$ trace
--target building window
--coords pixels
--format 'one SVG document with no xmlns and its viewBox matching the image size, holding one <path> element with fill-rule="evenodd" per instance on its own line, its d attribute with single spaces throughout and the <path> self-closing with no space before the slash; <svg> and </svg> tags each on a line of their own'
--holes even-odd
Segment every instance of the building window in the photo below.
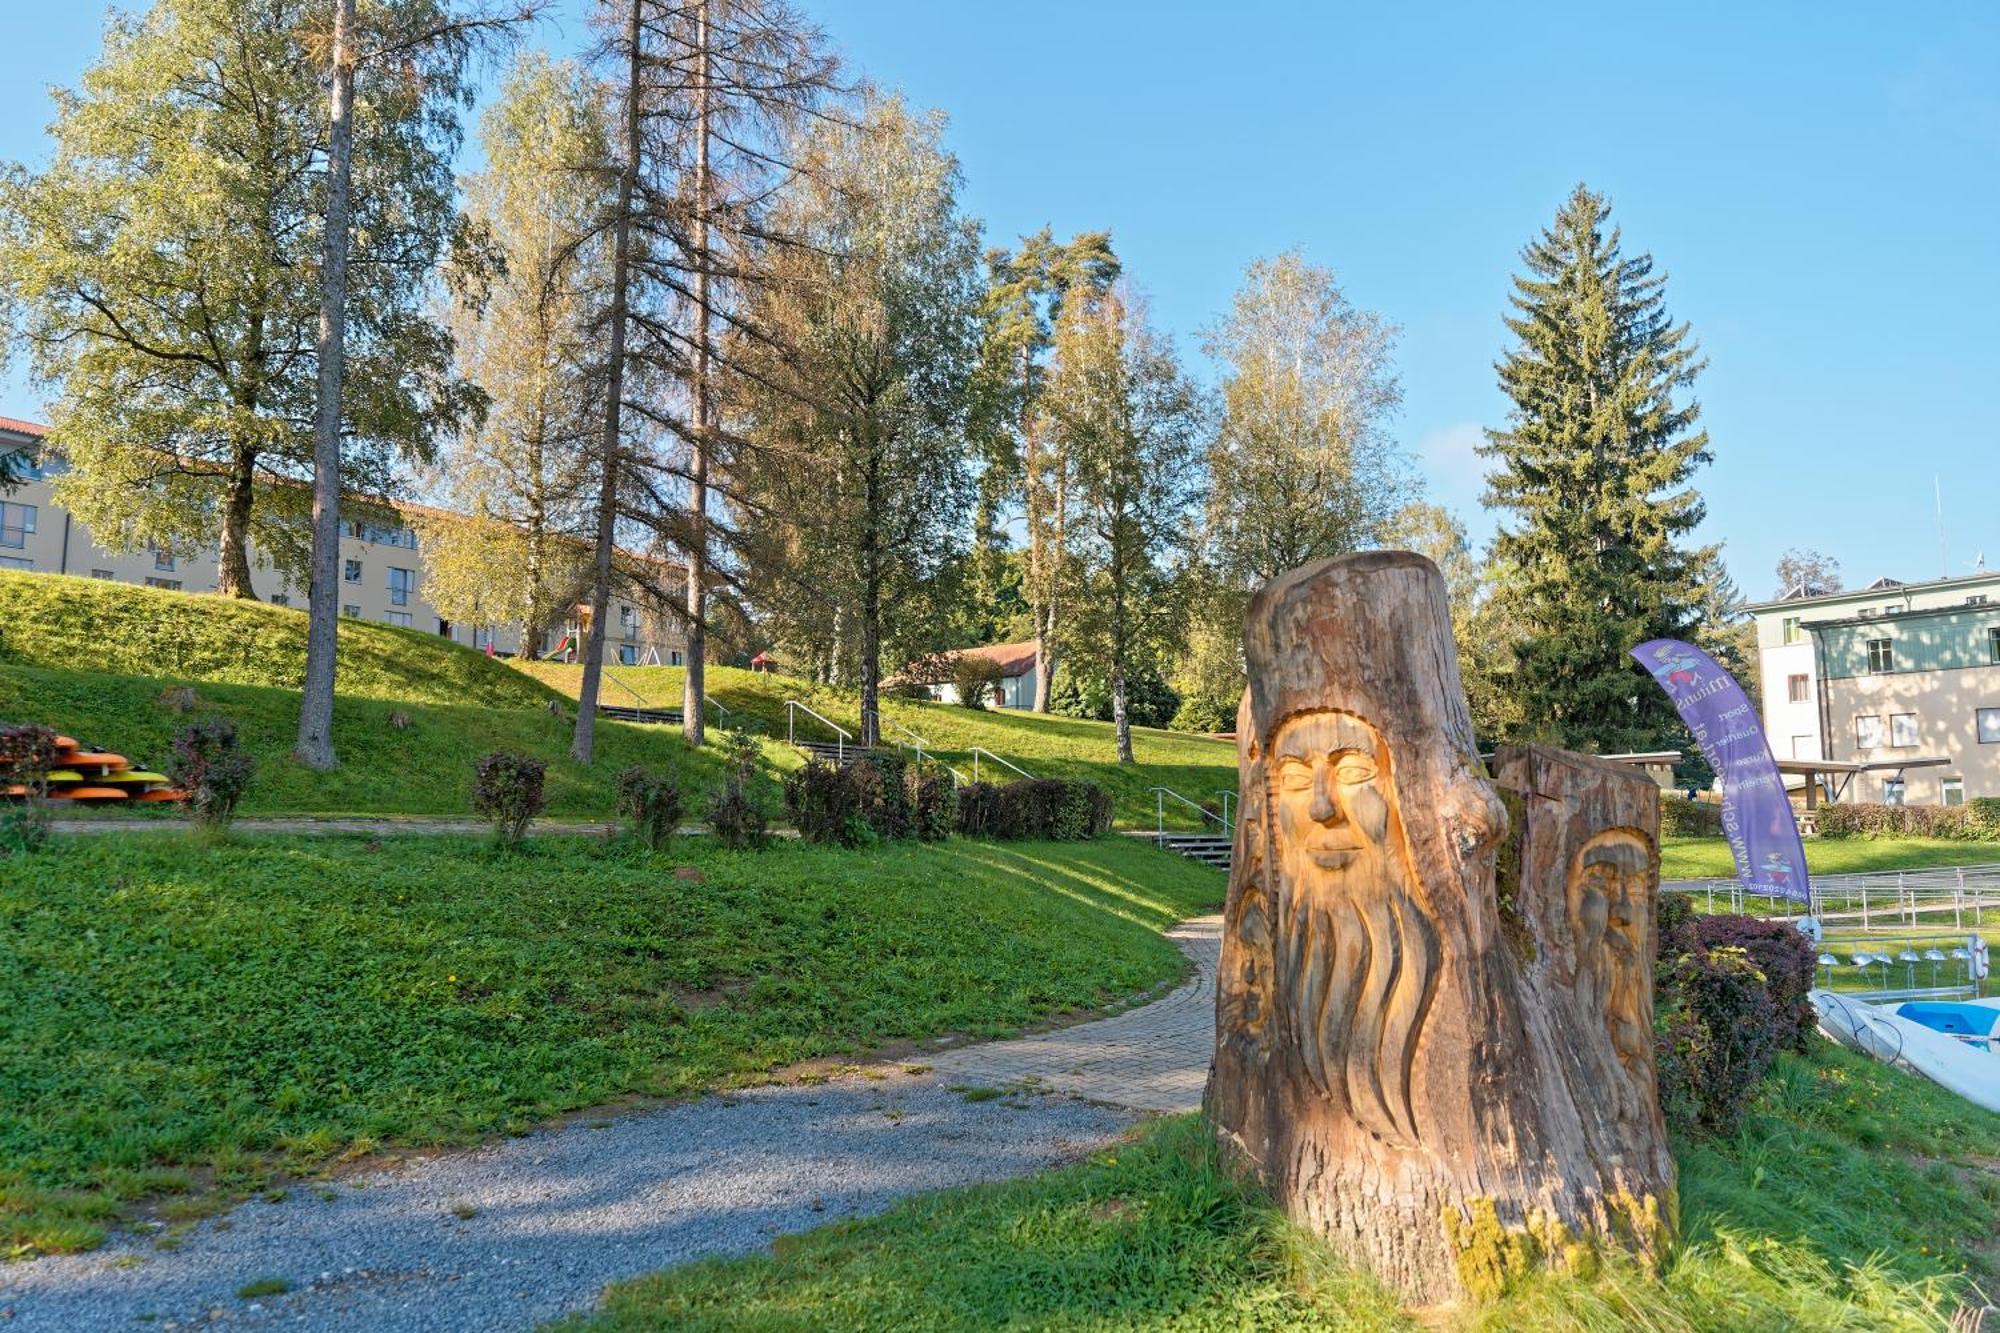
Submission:
<svg viewBox="0 0 2000 1333">
<path fill-rule="evenodd" d="M 342 615 L 351 618 L 360 618 L 360 609 L 358 605 L 354 604 L 343 604 L 342 609 Z"/>
<path fill-rule="evenodd" d="M 144 579 L 145 586 L 170 591 L 182 591 L 183 583 L 179 580 L 149 576 Z"/>
<path fill-rule="evenodd" d="M 1892 806 L 1902 806 L 1905 802 L 1905 783 L 1902 779 L 1892 778 L 1885 778 L 1883 784 L 1883 803 Z"/>
<path fill-rule="evenodd" d="M 1855 734 L 1857 748 L 1865 750 L 1880 747 L 1883 742 L 1882 718 L 1878 715 L 1856 715 L 1855 720 Z"/>
<path fill-rule="evenodd" d="M 491 626 L 475 626 L 472 632 L 472 645 L 475 649 L 484 650 L 494 644 L 493 633 Z"/>
<path fill-rule="evenodd" d="M 1976 710 L 1976 732 L 1979 743 L 1986 744 L 2000 743 L 2000 708 L 1981 708 Z"/>
<path fill-rule="evenodd" d="M 619 610 L 619 618 L 623 637 L 629 640 L 636 639 L 638 635 L 639 619 L 636 609 L 628 605 L 620 605 Z"/>
<path fill-rule="evenodd" d="M 0 503 L 0 547 L 24 550 L 27 538 L 36 532 L 37 506 L 9 503 Z"/>
<path fill-rule="evenodd" d="M 669 655 L 669 664 L 676 667 L 684 665 L 684 656 L 682 652 L 678 650 L 672 650 Z"/>
<path fill-rule="evenodd" d="M 175 558 L 170 547 L 162 547 L 152 543 L 148 543 L 149 549 L 153 552 L 156 570 L 165 571 L 173 571 L 176 567 Z"/>
<path fill-rule="evenodd" d="M 1867 640 L 1868 666 L 1868 674 L 1882 674 L 1891 673 L 1895 670 L 1892 640 L 1884 638 Z"/>
<path fill-rule="evenodd" d="M 2000 627 L 1988 630 L 1989 663 L 2000 665 Z"/>
<path fill-rule="evenodd" d="M 1989 600 L 1988 596 L 1983 594 L 1968 596 L 1965 600 L 1965 604 L 1969 606 L 1977 606 L 1986 605 Z"/>
<path fill-rule="evenodd" d="M 388 571 L 388 589 L 392 605 L 400 607 L 408 605 L 415 582 L 414 571 L 403 568 L 391 567 Z"/>
<path fill-rule="evenodd" d="M 413 550 L 418 546 L 415 530 L 400 526 L 387 528 L 359 520 L 346 520 L 343 525 L 346 534 L 350 537 L 373 544 L 390 546 Z"/>
<path fill-rule="evenodd" d="M 34 569 L 33 560 L 24 558 L 8 556 L 0 556 L 0 568 L 9 568 L 25 570 L 30 570 Z"/>
<path fill-rule="evenodd" d="M 1788 701 L 1792 703 L 1801 703 L 1808 701 L 1809 691 L 1809 677 L 1804 674 L 1793 674 L 1788 676 L 1787 685 Z"/>
<path fill-rule="evenodd" d="M 1942 803 L 1946 806 L 1960 806 L 1964 804 L 1964 783 L 1961 777 L 1942 778 L 1941 785 Z"/>
<path fill-rule="evenodd" d="M 290 604 L 289 594 L 279 593 L 273 594 L 270 600 L 272 605 L 280 607 L 288 607 Z"/>
<path fill-rule="evenodd" d="M 1793 735 L 1790 740 L 1791 757 L 1795 759 L 1818 759 L 1816 736 L 1811 735 Z"/>
<path fill-rule="evenodd" d="M 1785 617 L 1781 623 L 1781 636 L 1783 644 L 1794 644 L 1800 642 L 1802 636 L 1801 631 L 1801 619 L 1797 617 Z"/>
<path fill-rule="evenodd" d="M 1890 746 L 1896 748 L 1914 747 L 1919 743 L 1918 734 L 1917 715 L 1910 713 L 1890 714 Z"/>
<path fill-rule="evenodd" d="M 619 662 L 624 665 L 632 666 L 637 664 L 638 655 L 636 645 L 627 643 L 619 645 L 618 650 Z"/>
<path fill-rule="evenodd" d="M 363 560 L 349 558 L 344 561 L 343 578 L 345 582 L 359 584 L 363 579 Z"/>
<path fill-rule="evenodd" d="M 92 569 L 90 572 L 90 577 L 95 579 L 116 581 L 116 576 L 113 570 L 102 569 Z"/>
<path fill-rule="evenodd" d="M 447 620 L 439 617 L 437 633 L 442 637 L 451 638 L 455 638 L 451 623 Z"/>
<path fill-rule="evenodd" d="M 411 614 L 407 612 L 392 611 L 384 612 L 384 621 L 389 624 L 402 627 L 412 627 L 413 623 Z"/>
</svg>

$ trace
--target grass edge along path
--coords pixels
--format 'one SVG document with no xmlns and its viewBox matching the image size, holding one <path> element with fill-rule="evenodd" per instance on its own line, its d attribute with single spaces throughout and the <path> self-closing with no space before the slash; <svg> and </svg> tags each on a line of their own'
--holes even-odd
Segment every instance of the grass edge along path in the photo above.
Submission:
<svg viewBox="0 0 2000 1333">
<path fill-rule="evenodd" d="M 907 1200 L 883 1215 L 777 1240 L 770 1255 L 697 1263 L 610 1287 L 602 1310 L 552 1326 L 570 1333 L 635 1333 L 639 1330 L 972 1330 L 996 1327 L 1167 1330 L 1537 1329 L 1537 1333 L 1598 1333 L 1602 1330 L 1944 1330 L 1959 1306 L 1985 1304 L 1977 1279 L 1990 1278 L 2000 1176 L 1974 1162 L 2000 1149 L 2000 1119 L 1912 1077 L 1822 1043 L 1811 1057 L 1784 1056 L 1740 1133 L 1727 1139 L 1678 1143 L 1684 1240 L 1657 1282 L 1629 1265 L 1609 1263 L 1586 1275 L 1538 1277 L 1485 1308 L 1411 1315 L 1368 1277 L 1338 1263 L 1225 1167 L 1198 1116 L 1157 1121 L 1128 1145 L 1045 1175 Z"/>
<path fill-rule="evenodd" d="M 1122 836 L 1081 844 L 908 843 L 852 853 L 791 843 L 742 854 L 695 839 L 653 855 L 629 840 L 537 839 L 512 856 L 466 838 L 238 837 L 218 845 L 161 836 L 61 840 L 0 875 L 0 1161 L 0 1256 L 91 1248 L 141 1201 L 170 1221 L 189 1219 L 290 1173 L 309 1173 L 390 1147 L 467 1143 L 631 1095 L 676 1097 L 759 1079 L 776 1067 L 942 1035 L 1000 1036 L 1064 1013 L 1098 1009 L 1180 975 L 1185 962 L 1165 928 L 1220 903 L 1221 875 Z"/>
</svg>

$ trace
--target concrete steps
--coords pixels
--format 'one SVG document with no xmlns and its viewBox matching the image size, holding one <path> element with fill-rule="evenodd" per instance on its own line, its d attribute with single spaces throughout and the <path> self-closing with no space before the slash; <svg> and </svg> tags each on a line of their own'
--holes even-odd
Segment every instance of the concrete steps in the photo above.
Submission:
<svg viewBox="0 0 2000 1333">
<path fill-rule="evenodd" d="M 1222 870 L 1226 873 L 1231 869 L 1233 840 L 1230 836 L 1212 833 L 1194 833 L 1178 834 L 1171 833 L 1158 837 L 1157 842 L 1164 848 Z"/>
</svg>

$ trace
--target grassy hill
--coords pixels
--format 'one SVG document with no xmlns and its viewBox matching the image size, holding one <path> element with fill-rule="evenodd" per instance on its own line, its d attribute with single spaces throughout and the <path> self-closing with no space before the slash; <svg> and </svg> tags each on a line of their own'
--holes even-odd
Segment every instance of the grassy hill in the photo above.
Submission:
<svg viewBox="0 0 2000 1333">
<path fill-rule="evenodd" d="M 158 590 L 103 580 L 0 571 L 0 663 L 169 678 L 182 681 L 300 688 L 308 625 L 303 611 L 231 599 Z M 338 689 L 343 695 L 433 703 L 517 707 L 542 705 L 553 695 L 547 688 L 498 661 L 433 634 L 355 619 L 342 620 L 339 637 Z"/>
<path fill-rule="evenodd" d="M 599 721 L 595 761 L 586 768 L 568 759 L 571 724 L 541 708 L 502 708 L 341 695 L 335 704 L 334 743 L 342 765 L 332 773 L 318 773 L 292 761 L 300 696 L 292 689 L 199 683 L 195 713 L 179 714 L 161 700 L 169 683 L 161 678 L 0 665 L 0 719 L 44 724 L 152 767 L 167 762 L 171 736 L 193 716 L 216 714 L 232 719 L 259 767 L 241 811 L 246 814 L 355 814 L 437 816 L 468 816 L 473 766 L 480 755 L 501 748 L 529 753 L 547 761 L 546 787 L 552 816 L 610 818 L 614 808 L 614 775 L 632 763 L 673 768 L 691 793 L 691 812 L 700 810 L 700 794 L 719 784 L 716 750 L 691 751 L 672 730 Z M 401 730 L 390 722 L 400 712 L 409 724 Z M 766 793 L 769 807 L 777 807 L 774 783 Z"/>
<path fill-rule="evenodd" d="M 1104 785 L 1114 795 L 1121 825 L 1150 828 L 1155 822 L 1156 797 L 1148 789 L 1164 785 L 1198 802 L 1236 788 L 1235 743 L 1160 729 L 1134 728 L 1135 766 L 1117 764 L 1113 727 L 1108 723 L 1042 715 L 1016 710 L 976 710 L 933 702 L 884 698 L 885 743 L 912 744 L 912 737 L 889 724 L 898 724 L 924 739 L 927 749 L 971 774 L 971 746 L 981 746 L 1039 777 L 1080 777 Z M 731 711 L 724 720 L 736 726 L 751 718 L 766 735 L 786 735 L 786 699 L 798 699 L 852 732 L 858 728 L 858 705 L 853 695 L 794 678 L 710 666 L 708 676 L 711 696 Z M 636 696 L 648 706 L 679 707 L 685 673 L 672 667 L 613 667 L 601 697 L 607 702 L 630 703 Z M 579 689 L 580 666 L 536 662 L 513 665 L 574 699 Z M 1190 828 L 1202 822 L 1199 815 L 1169 800 L 1169 826 Z M 800 738 L 833 740 L 832 733 L 801 715 Z M 982 777 L 994 766 L 984 760 Z"/>
<path fill-rule="evenodd" d="M 240 837 L 216 846 L 169 837 L 65 839 L 0 876 L 0 1166 L 0 1255 L 91 1247 L 129 1201 L 176 1193 L 164 1216 L 200 1216 L 208 1186 L 232 1194 L 263 1186 L 272 1171 L 300 1171 L 393 1145 L 460 1142 L 629 1094 L 677 1095 L 752 1078 L 775 1066 L 951 1032 L 997 1036 L 1061 1011 L 1102 1005 L 1180 976 L 1185 963 L 1162 929 L 1221 900 L 1222 875 L 1127 837 L 1061 845 L 954 842 L 849 852 L 782 842 L 761 853 L 731 853 L 699 838 L 654 855 L 634 843 L 539 837 L 511 856 L 470 838 Z"/>
</svg>

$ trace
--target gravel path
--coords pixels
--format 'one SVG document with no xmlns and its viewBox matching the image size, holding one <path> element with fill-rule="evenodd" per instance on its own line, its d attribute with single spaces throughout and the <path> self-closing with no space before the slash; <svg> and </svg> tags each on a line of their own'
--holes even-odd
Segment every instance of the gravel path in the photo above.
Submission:
<svg viewBox="0 0 2000 1333">
<path fill-rule="evenodd" d="M 882 1210 L 901 1196 L 1030 1173 L 1113 1142 L 1146 1110 L 1179 1108 L 1184 1092 L 1162 1107 L 1161 1088 L 1199 1088 L 1212 1046 L 1213 942 L 1219 918 L 1206 918 L 1174 932 L 1199 969 L 1190 982 L 1156 1003 L 1060 1032 L 949 1052 L 923 1073 L 891 1065 L 819 1084 L 764 1087 L 602 1121 L 579 1122 L 471 1151 L 416 1158 L 330 1186 L 330 1197 L 303 1186 L 278 1203 L 251 1202 L 194 1228 L 175 1249 L 126 1235 L 91 1253 L 0 1266 L 0 1333 L 227 1327 L 414 1333 L 437 1330 L 517 1330 L 594 1304 L 606 1283 L 707 1256 L 755 1253 L 775 1236 Z M 953 1087 L 1000 1084 L 1074 1088 L 1092 1101 L 1033 1090 L 972 1102 Z M 264 1278 L 284 1279 L 286 1292 L 244 1299 L 237 1291 Z"/>
</svg>

